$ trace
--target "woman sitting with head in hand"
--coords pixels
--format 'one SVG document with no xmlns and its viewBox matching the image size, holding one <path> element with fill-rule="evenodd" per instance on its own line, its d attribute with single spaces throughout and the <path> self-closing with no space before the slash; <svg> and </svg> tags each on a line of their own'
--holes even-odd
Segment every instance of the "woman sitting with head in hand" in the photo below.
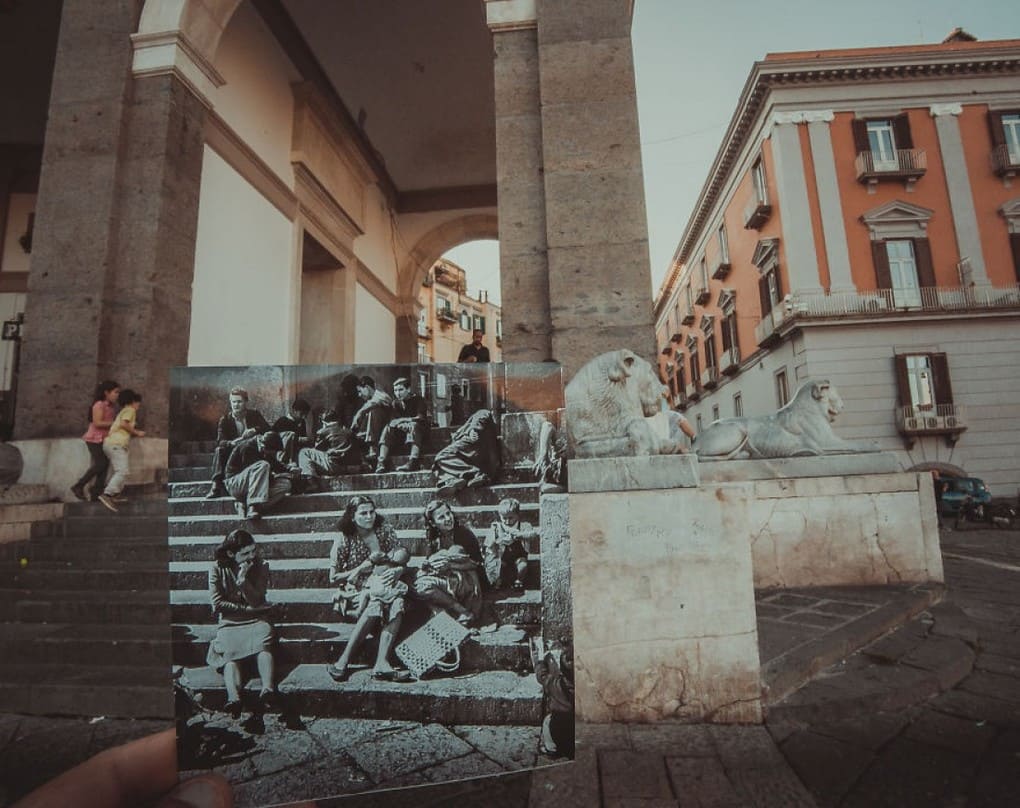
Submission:
<svg viewBox="0 0 1020 808">
<path fill-rule="evenodd" d="M 258 700 L 264 708 L 272 706 L 276 696 L 274 676 L 275 668 L 273 653 L 274 634 L 273 627 L 266 619 L 272 607 L 266 597 L 269 584 L 269 566 L 259 555 L 253 536 L 247 530 L 237 529 L 228 533 L 215 552 L 216 561 L 209 573 L 209 589 L 212 607 L 219 618 L 218 628 L 207 655 L 207 663 L 224 676 L 228 699 L 225 709 L 236 717 L 241 711 L 242 672 L 239 663 L 255 656 L 262 687 Z"/>
</svg>

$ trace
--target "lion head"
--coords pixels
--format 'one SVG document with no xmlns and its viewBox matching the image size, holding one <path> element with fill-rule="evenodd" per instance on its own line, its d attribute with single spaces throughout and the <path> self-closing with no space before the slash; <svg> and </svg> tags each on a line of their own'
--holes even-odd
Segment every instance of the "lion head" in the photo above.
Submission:
<svg viewBox="0 0 1020 808">
<path fill-rule="evenodd" d="M 793 401 L 800 397 L 802 392 L 810 391 L 811 398 L 815 401 L 824 414 L 828 422 L 834 422 L 837 416 L 842 412 L 844 405 L 836 387 L 827 380 L 820 380 L 806 383 L 799 389 Z"/>
</svg>

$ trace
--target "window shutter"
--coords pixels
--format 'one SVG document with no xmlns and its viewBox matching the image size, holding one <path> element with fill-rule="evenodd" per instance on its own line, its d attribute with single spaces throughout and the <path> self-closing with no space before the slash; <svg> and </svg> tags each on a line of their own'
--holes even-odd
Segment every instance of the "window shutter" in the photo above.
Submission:
<svg viewBox="0 0 1020 808">
<path fill-rule="evenodd" d="M 905 407 L 912 406 L 913 403 L 911 397 L 907 369 L 907 359 L 906 355 L 896 355 L 894 359 L 899 402 L 900 406 Z"/>
<path fill-rule="evenodd" d="M 778 262 L 771 271 L 774 273 L 777 296 L 777 299 L 782 300 L 785 294 L 782 281 L 782 276 Z"/>
<path fill-rule="evenodd" d="M 863 119 L 854 119 L 851 122 L 855 153 L 867 152 L 871 150 L 867 132 L 867 122 Z"/>
<path fill-rule="evenodd" d="M 925 238 L 912 239 L 919 284 L 922 287 L 936 287 L 937 285 L 935 277 L 929 240 Z"/>
<path fill-rule="evenodd" d="M 892 124 L 897 149 L 913 149 L 913 143 L 910 128 L 908 115 L 905 113 L 893 117 Z"/>
<path fill-rule="evenodd" d="M 1018 282 L 1020 282 L 1020 233 L 1010 233 L 1010 242 L 1015 274 Z"/>
<path fill-rule="evenodd" d="M 892 288 L 890 271 L 887 251 L 886 246 L 884 241 L 872 241 L 873 258 L 875 267 L 877 286 L 880 289 L 888 289 Z"/>
<path fill-rule="evenodd" d="M 936 404 L 953 404 L 953 398 L 947 356 L 944 352 L 930 355 L 933 374 L 935 401 Z"/>
<path fill-rule="evenodd" d="M 724 318 L 722 325 L 722 349 L 724 353 L 728 353 L 731 346 L 731 324 L 733 315 L 732 314 Z"/>
<path fill-rule="evenodd" d="M 987 117 L 993 148 L 1005 144 L 1005 133 L 1002 120 L 1003 112 L 999 111 L 989 111 Z"/>
<path fill-rule="evenodd" d="M 761 310 L 761 314 L 763 318 L 771 311 L 771 301 L 768 289 L 768 280 L 767 275 L 762 275 L 759 279 L 759 289 Z"/>
</svg>

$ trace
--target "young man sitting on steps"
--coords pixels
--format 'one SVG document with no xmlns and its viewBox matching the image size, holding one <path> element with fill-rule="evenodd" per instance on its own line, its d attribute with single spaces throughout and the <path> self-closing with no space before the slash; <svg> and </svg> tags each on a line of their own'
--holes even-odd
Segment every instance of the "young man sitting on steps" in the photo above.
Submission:
<svg viewBox="0 0 1020 808">
<path fill-rule="evenodd" d="M 380 439 L 378 461 L 375 471 L 380 474 L 389 470 L 389 455 L 392 447 L 405 443 L 411 447 L 407 462 L 397 468 L 397 471 L 414 471 L 420 469 L 420 457 L 428 426 L 427 413 L 427 404 L 423 398 L 412 390 L 409 380 L 403 377 L 398 379 L 393 383 L 394 400 L 391 419 L 383 430 Z"/>
</svg>

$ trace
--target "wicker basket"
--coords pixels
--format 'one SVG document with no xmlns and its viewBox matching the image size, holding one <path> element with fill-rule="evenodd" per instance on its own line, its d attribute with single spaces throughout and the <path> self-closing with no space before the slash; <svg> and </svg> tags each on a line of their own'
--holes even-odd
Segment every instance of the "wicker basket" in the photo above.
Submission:
<svg viewBox="0 0 1020 808">
<path fill-rule="evenodd" d="M 416 678 L 420 678 L 435 667 L 450 673 L 459 666 L 459 647 L 469 635 L 469 631 L 443 610 L 432 616 L 428 622 L 400 643 L 395 649 L 395 653 Z M 454 661 L 450 664 L 444 660 L 451 655 Z"/>
</svg>

